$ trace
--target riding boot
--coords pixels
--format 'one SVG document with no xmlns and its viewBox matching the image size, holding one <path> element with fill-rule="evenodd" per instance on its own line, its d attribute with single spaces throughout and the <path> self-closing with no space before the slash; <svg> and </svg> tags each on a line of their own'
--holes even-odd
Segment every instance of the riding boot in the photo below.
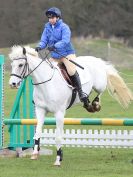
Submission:
<svg viewBox="0 0 133 177">
<path fill-rule="evenodd" d="M 82 90 L 81 82 L 78 74 L 76 70 L 76 73 L 74 75 L 70 76 L 70 78 L 74 86 L 74 88 L 75 86 L 77 90 L 79 95 L 80 101 L 84 103 L 86 105 L 88 105 L 88 100 L 87 96 Z"/>
<path fill-rule="evenodd" d="M 79 96 L 79 97 L 82 103 L 83 102 L 84 103 L 83 107 L 89 112 L 94 113 L 92 112 L 96 112 L 95 111 L 93 107 L 88 99 L 87 95 L 82 91 L 82 88 L 79 76 L 76 70 L 76 73 L 72 76 L 70 76 L 71 82 L 72 80 L 73 86 L 77 89 Z"/>
</svg>

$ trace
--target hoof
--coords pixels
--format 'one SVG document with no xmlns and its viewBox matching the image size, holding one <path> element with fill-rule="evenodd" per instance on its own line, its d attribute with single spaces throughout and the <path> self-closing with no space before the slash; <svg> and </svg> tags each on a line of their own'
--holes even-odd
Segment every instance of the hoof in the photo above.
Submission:
<svg viewBox="0 0 133 177">
<path fill-rule="evenodd" d="M 98 112 L 101 110 L 101 106 L 100 106 L 99 102 L 95 101 L 93 102 L 92 103 L 93 109 Z"/>
<path fill-rule="evenodd" d="M 60 161 L 57 162 L 57 160 L 54 164 L 54 166 L 56 166 L 60 167 L 61 165 Z"/>
<path fill-rule="evenodd" d="M 84 105 L 83 107 L 89 112 L 94 113 L 95 111 L 94 107 L 90 104 L 88 105 Z"/>
<path fill-rule="evenodd" d="M 57 155 L 56 160 L 54 164 L 54 166 L 60 166 L 61 164 L 60 160 L 60 156 L 58 156 Z"/>
<path fill-rule="evenodd" d="M 39 154 L 32 154 L 30 159 L 33 160 L 37 160 L 39 156 Z"/>
<path fill-rule="evenodd" d="M 98 104 L 95 108 L 95 109 L 98 113 L 101 109 L 101 106 L 99 105 Z"/>
</svg>

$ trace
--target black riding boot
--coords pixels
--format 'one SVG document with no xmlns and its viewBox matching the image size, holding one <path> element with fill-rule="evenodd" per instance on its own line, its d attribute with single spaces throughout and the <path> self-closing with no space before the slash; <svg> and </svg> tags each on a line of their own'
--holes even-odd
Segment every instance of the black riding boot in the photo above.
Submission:
<svg viewBox="0 0 133 177">
<path fill-rule="evenodd" d="M 92 112 L 96 112 L 95 111 L 93 107 L 88 99 L 87 95 L 82 91 L 82 88 L 79 76 L 76 70 L 76 73 L 72 76 L 70 76 L 70 78 L 74 86 L 74 88 L 75 86 L 78 92 L 79 96 L 79 97 L 82 103 L 83 102 L 84 103 L 83 107 L 89 112 L 94 113 Z"/>
<path fill-rule="evenodd" d="M 88 100 L 87 96 L 82 90 L 81 82 L 78 74 L 76 70 L 76 73 L 72 76 L 70 76 L 70 78 L 74 86 L 74 88 L 75 86 L 77 90 L 79 95 L 80 101 L 84 103 L 85 105 L 88 104 Z"/>
</svg>

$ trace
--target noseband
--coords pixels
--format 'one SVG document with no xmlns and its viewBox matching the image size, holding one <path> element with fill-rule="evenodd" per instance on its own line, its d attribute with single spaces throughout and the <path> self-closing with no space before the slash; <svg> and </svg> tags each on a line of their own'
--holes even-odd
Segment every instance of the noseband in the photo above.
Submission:
<svg viewBox="0 0 133 177">
<path fill-rule="evenodd" d="M 13 60 L 18 60 L 22 59 L 26 61 L 23 69 L 22 73 L 19 75 L 12 73 L 11 72 L 10 76 L 14 76 L 20 78 L 20 79 L 24 79 L 29 75 L 29 73 L 27 76 L 25 76 L 26 74 L 27 69 L 28 70 L 28 74 L 29 72 L 29 65 L 27 61 L 27 57 L 22 57 L 20 58 L 19 58 Z"/>
</svg>

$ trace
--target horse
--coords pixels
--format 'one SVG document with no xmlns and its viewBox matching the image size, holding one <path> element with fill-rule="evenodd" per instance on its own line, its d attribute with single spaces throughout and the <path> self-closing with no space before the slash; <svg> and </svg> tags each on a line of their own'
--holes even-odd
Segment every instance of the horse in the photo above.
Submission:
<svg viewBox="0 0 133 177">
<path fill-rule="evenodd" d="M 66 110 L 70 103 L 73 89 L 75 89 L 70 85 L 69 85 L 63 77 L 57 64 L 57 62 L 51 61 L 47 57 L 43 60 L 39 57 L 37 52 L 32 48 L 28 46 L 24 47 L 20 46 L 13 46 L 9 55 L 9 57 L 11 60 L 12 70 L 9 82 L 11 88 L 18 88 L 20 85 L 23 79 L 30 75 L 32 79 L 34 85 L 33 98 L 35 105 L 35 111 L 37 120 L 37 124 L 35 134 L 33 138 L 35 139 L 33 154 L 32 152 L 31 159 L 38 159 L 39 155 L 40 145 L 40 139 L 44 122 L 45 117 L 48 112 L 53 112 L 56 119 L 56 146 L 57 152 L 56 159 L 54 165 L 60 166 L 63 156 L 62 146 L 63 128 L 64 124 L 63 120 L 65 115 Z M 133 95 L 132 93 L 113 65 L 99 58 L 92 56 L 78 56 L 75 60 L 78 64 L 84 67 L 84 70 L 77 67 L 77 70 L 81 79 L 82 87 L 84 92 L 88 95 L 88 100 L 93 89 L 97 94 L 93 101 L 94 106 L 99 108 L 95 111 L 99 111 L 100 102 L 100 98 L 103 92 L 107 89 L 111 94 L 118 102 L 122 107 L 127 108 L 130 103 L 133 99 Z M 75 100 L 73 104 L 74 105 L 80 102 L 79 96 L 77 94 Z"/>
</svg>

